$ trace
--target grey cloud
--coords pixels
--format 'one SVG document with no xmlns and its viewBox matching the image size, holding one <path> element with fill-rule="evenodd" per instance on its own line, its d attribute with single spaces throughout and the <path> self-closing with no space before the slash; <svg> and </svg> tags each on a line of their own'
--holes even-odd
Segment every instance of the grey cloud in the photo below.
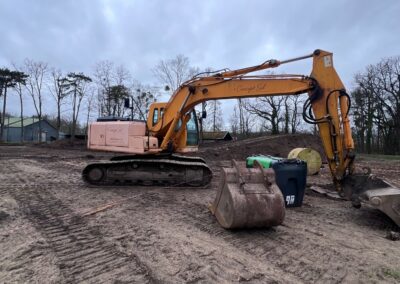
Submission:
<svg viewBox="0 0 400 284">
<path fill-rule="evenodd" d="M 270 58 L 284 59 L 309 53 L 318 47 L 334 52 L 336 67 L 347 87 L 351 87 L 353 75 L 369 64 L 377 62 L 381 57 L 400 55 L 400 16 L 400 2 L 395 0 L 371 1 L 244 1 L 154 1 L 49 1 L 0 1 L 0 62 L 2 66 L 22 62 L 26 57 L 47 62 L 51 65 L 66 71 L 81 71 L 90 73 L 96 61 L 107 59 L 125 65 L 132 73 L 135 78 L 145 83 L 155 82 L 151 69 L 159 60 L 173 57 L 177 54 L 183 54 L 189 57 L 193 65 L 203 68 L 208 67 L 218 68 L 225 67 L 237 68 L 259 63 Z M 304 62 L 281 68 L 279 72 L 309 74 L 311 64 Z"/>
</svg>

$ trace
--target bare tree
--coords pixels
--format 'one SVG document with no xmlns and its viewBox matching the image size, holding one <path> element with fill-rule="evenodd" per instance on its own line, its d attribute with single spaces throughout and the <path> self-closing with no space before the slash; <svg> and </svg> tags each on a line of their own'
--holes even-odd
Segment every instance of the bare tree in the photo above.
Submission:
<svg viewBox="0 0 400 284">
<path fill-rule="evenodd" d="M 124 105 L 123 107 L 124 102 L 119 93 L 115 92 L 117 90 L 116 86 L 128 86 L 131 79 L 131 75 L 127 69 L 122 65 L 116 67 L 112 62 L 108 61 L 99 61 L 95 67 L 94 78 L 97 88 L 99 106 L 98 108 L 100 116 L 104 115 L 111 116 L 123 116 L 125 112 Z"/>
<path fill-rule="evenodd" d="M 279 119 L 282 123 L 283 124 L 282 129 L 285 134 L 292 133 L 292 134 L 296 133 L 297 129 L 298 125 L 299 127 L 300 122 L 298 118 L 298 106 L 300 101 L 299 96 L 301 95 L 292 95 L 290 96 L 284 96 L 282 101 L 283 107 L 283 111 L 280 116 Z"/>
<path fill-rule="evenodd" d="M 244 111 L 243 114 L 243 133 L 244 137 L 249 137 L 255 125 L 257 120 L 251 112 Z M 246 101 L 245 103 L 247 103 Z"/>
<path fill-rule="evenodd" d="M 272 134 L 279 134 L 279 121 L 281 117 L 282 107 L 285 97 L 279 96 L 272 96 L 268 97 L 260 97 L 253 100 L 249 100 L 243 107 L 250 113 L 255 115 L 260 118 L 269 122 L 270 129 Z"/>
<path fill-rule="evenodd" d="M 238 112 L 238 108 L 236 104 L 233 109 L 233 111 L 229 119 L 230 127 L 231 131 L 234 136 L 237 136 L 240 130 L 239 131 L 240 121 Z"/>
<path fill-rule="evenodd" d="M 20 138 L 20 142 L 24 142 L 24 138 L 25 136 L 24 131 L 24 127 L 23 104 L 24 90 L 23 86 L 26 84 L 23 82 L 18 82 L 14 88 L 17 93 L 19 97 L 20 105 L 20 115 L 21 127 Z"/>
<path fill-rule="evenodd" d="M 57 111 L 57 120 L 56 124 L 58 136 L 60 135 L 61 125 L 61 107 L 64 101 L 68 94 L 68 84 L 67 80 L 60 70 L 53 68 L 51 71 L 51 80 L 49 83 L 49 88 L 50 92 L 54 99 L 56 103 Z"/>
<path fill-rule="evenodd" d="M 244 112 L 247 110 L 244 110 L 244 102 L 243 100 L 239 98 L 237 101 L 237 103 L 239 114 L 239 132 L 242 134 L 244 134 L 245 131 L 244 126 Z"/>
<path fill-rule="evenodd" d="M 133 109 L 132 110 L 132 119 L 139 119 L 146 120 L 148 111 L 150 104 L 156 101 L 158 96 L 157 88 L 134 81 L 132 84 L 130 89 L 131 91 L 130 95 L 133 100 L 132 105 Z"/>
<path fill-rule="evenodd" d="M 88 88 L 88 94 L 86 97 L 86 108 L 87 112 L 86 119 L 86 133 L 87 135 L 89 126 L 88 128 L 90 118 L 92 113 L 96 106 L 94 102 L 96 97 L 95 98 L 96 91 L 95 93 L 95 88 L 91 87 L 92 88 Z"/>
<path fill-rule="evenodd" d="M 283 100 L 284 111 L 283 116 L 284 125 L 283 130 L 285 134 L 287 134 L 289 133 L 290 117 L 290 103 L 289 98 L 287 95 Z"/>
<path fill-rule="evenodd" d="M 43 62 L 36 62 L 29 59 L 25 59 L 24 63 L 25 71 L 29 76 L 27 81 L 26 88 L 32 99 L 37 116 L 39 120 L 39 131 L 38 135 L 39 141 L 42 141 L 42 129 L 41 122 L 43 115 L 42 111 L 43 99 L 43 88 L 44 82 L 48 73 L 48 64 Z"/>
<path fill-rule="evenodd" d="M 296 95 L 288 97 L 291 102 L 292 108 L 290 111 L 291 115 L 290 114 L 290 119 L 291 133 L 293 134 L 297 133 L 297 130 L 300 124 L 301 120 L 301 119 L 298 118 L 301 116 L 301 113 L 299 113 L 299 107 L 303 105 L 301 97 L 301 95 Z"/>
<path fill-rule="evenodd" d="M 221 102 L 217 100 L 211 100 L 213 101 L 208 101 L 206 105 L 207 113 L 207 117 L 204 121 L 204 125 L 206 130 L 215 132 L 217 131 L 221 131 L 223 128 L 223 118 L 221 106 Z"/>
<path fill-rule="evenodd" d="M 355 76 L 355 81 L 357 85 L 356 89 L 352 94 L 353 100 L 356 132 L 360 135 L 359 143 L 363 144 L 358 148 L 362 149 L 365 142 L 365 147 L 368 154 L 372 151 L 374 142 L 378 151 L 382 150 L 386 154 L 396 154 L 400 153 L 400 143 L 398 143 L 400 136 L 400 56 L 382 59 L 379 63 L 373 65 L 369 65 L 364 72 L 360 73 Z"/>
<path fill-rule="evenodd" d="M 152 70 L 155 76 L 163 83 L 167 85 L 172 93 L 184 82 L 192 77 L 196 74 L 199 73 L 199 69 L 194 67 L 190 66 L 189 58 L 185 56 L 180 54 L 175 57 L 176 58 L 165 60 L 160 60 L 159 62 Z"/>
</svg>

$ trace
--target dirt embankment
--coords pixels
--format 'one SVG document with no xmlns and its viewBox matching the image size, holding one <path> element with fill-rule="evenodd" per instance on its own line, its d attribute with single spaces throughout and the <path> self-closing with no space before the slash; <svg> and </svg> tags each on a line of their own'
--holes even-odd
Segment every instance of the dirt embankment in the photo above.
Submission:
<svg viewBox="0 0 400 284">
<path fill-rule="evenodd" d="M 400 282 L 400 243 L 386 238 L 389 232 L 399 233 L 400 229 L 386 216 L 378 211 L 367 208 L 354 209 L 349 202 L 327 199 L 307 189 L 302 207 L 288 209 L 283 226 L 267 229 L 229 231 L 222 229 L 207 209 L 207 205 L 214 199 L 218 185 L 222 166 L 229 166 L 231 158 L 242 159 L 248 155 L 258 153 L 285 156 L 291 148 L 307 146 L 318 149 L 317 139 L 298 136 L 275 139 L 264 139 L 203 147 L 200 154 L 205 156 L 214 174 L 212 184 L 206 188 L 120 187 L 116 186 L 92 188 L 85 185 L 81 179 L 81 171 L 86 164 L 93 161 L 88 154 L 98 159 L 107 159 L 111 155 L 74 149 L 31 147 L 0 147 L 0 252 L 0 279 L 5 283 L 24 283 L 28 282 L 47 283 L 217 283 L 395 283 Z M 369 165 L 376 174 L 399 186 L 400 161 L 361 160 L 359 166 Z M 330 172 L 324 167 L 319 175 L 310 177 L 307 183 L 325 187 L 331 183 Z M 86 214 L 111 204 L 107 209 L 94 214 Z"/>
<path fill-rule="evenodd" d="M 238 141 L 218 142 L 204 144 L 200 146 L 199 151 L 196 155 L 199 155 L 207 159 L 212 160 L 224 159 L 225 160 L 234 159 L 243 160 L 247 157 L 256 154 L 270 155 L 280 157 L 286 157 L 291 150 L 295 148 L 306 148 L 304 147 L 312 148 L 319 152 L 323 158 L 323 149 L 319 137 L 309 134 L 296 134 L 292 135 L 280 135 L 266 136 L 255 138 Z"/>
</svg>

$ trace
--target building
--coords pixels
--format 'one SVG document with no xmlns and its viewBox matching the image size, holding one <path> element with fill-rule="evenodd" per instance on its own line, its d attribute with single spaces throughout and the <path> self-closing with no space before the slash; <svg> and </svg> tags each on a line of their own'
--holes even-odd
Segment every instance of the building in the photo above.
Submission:
<svg viewBox="0 0 400 284">
<path fill-rule="evenodd" d="M 48 122 L 47 120 L 43 119 L 40 121 L 36 118 L 24 118 L 22 122 L 21 119 L 17 117 L 10 117 L 5 119 L 5 121 L 3 137 L 3 141 L 10 142 L 21 142 L 21 136 L 22 124 L 24 131 L 24 141 L 29 142 L 46 142 L 56 140 L 58 136 L 57 129 Z M 42 132 L 39 134 L 40 124 Z"/>
<path fill-rule="evenodd" d="M 233 140 L 232 136 L 231 135 L 228 131 L 220 131 L 216 132 L 204 132 L 202 133 L 202 137 L 203 141 L 229 141 Z"/>
</svg>

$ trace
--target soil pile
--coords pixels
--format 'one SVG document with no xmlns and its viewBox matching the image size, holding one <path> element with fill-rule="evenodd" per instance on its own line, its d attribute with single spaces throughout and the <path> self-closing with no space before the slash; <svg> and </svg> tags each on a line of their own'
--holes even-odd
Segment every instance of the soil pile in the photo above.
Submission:
<svg viewBox="0 0 400 284">
<path fill-rule="evenodd" d="M 254 138 L 231 142 L 218 142 L 205 144 L 200 146 L 199 150 L 196 154 L 208 160 L 222 159 L 225 160 L 235 159 L 242 160 L 249 156 L 258 154 L 282 157 L 286 157 L 291 150 L 295 148 L 311 148 L 319 152 L 323 158 L 323 148 L 319 136 L 315 136 L 310 134 L 294 134 L 292 135 L 277 135 Z"/>
</svg>

